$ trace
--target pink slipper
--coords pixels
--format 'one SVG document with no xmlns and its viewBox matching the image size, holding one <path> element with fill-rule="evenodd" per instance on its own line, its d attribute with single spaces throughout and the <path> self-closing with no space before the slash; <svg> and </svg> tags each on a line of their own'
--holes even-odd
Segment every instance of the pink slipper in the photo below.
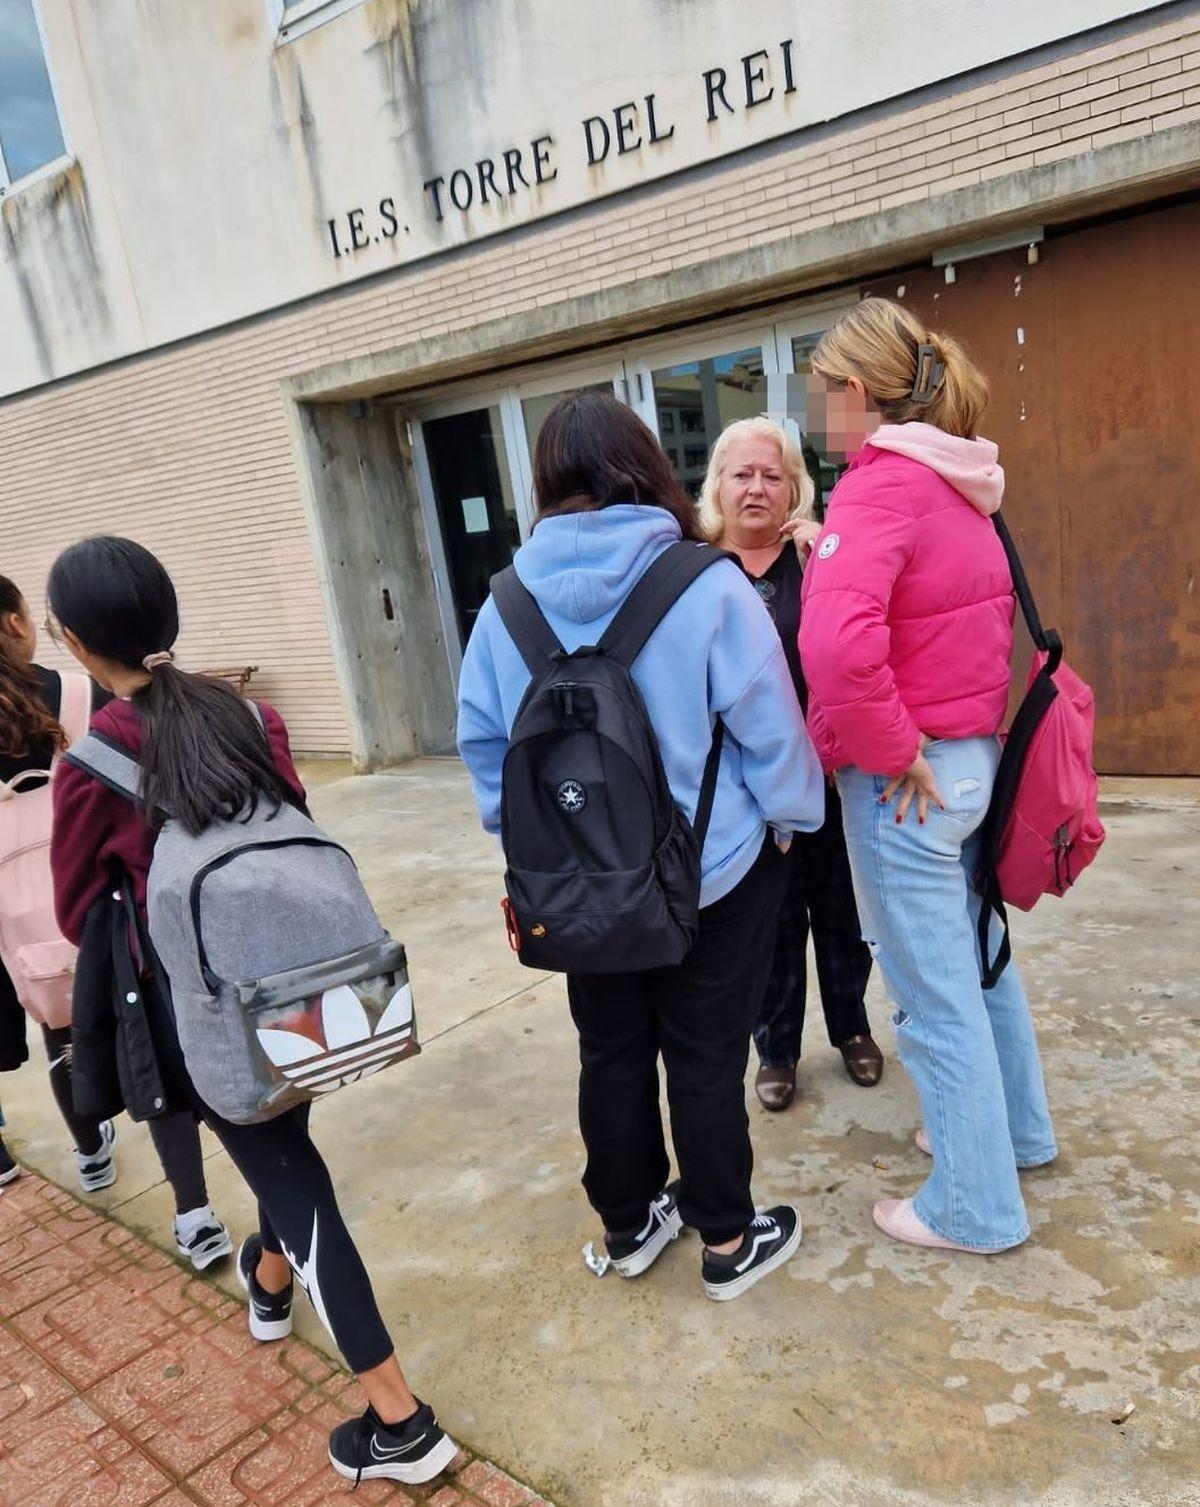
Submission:
<svg viewBox="0 0 1200 1507">
<path fill-rule="evenodd" d="M 884 1199 L 875 1204 L 873 1211 L 874 1222 L 885 1234 L 897 1241 L 918 1246 L 964 1252 L 972 1254 L 988 1254 L 943 1238 L 937 1235 L 923 1224 L 913 1211 L 911 1199 Z"/>
<path fill-rule="evenodd" d="M 920 1127 L 914 1137 L 916 1146 L 921 1152 L 927 1156 L 932 1157 L 933 1153 L 931 1143 L 924 1129 Z"/>
</svg>

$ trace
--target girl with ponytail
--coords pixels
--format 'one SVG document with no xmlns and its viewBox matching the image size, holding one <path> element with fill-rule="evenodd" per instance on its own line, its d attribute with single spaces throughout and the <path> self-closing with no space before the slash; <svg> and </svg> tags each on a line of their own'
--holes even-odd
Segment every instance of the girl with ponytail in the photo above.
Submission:
<svg viewBox="0 0 1200 1507">
<path fill-rule="evenodd" d="M 237 1258 L 238 1277 L 249 1297 L 249 1332 L 262 1342 L 284 1338 L 292 1329 L 293 1269 L 367 1394 L 368 1412 L 333 1429 L 330 1460 L 343 1476 L 385 1477 L 415 1485 L 433 1478 L 452 1460 L 458 1449 L 408 1387 L 376 1303 L 365 1267 L 341 1216 L 328 1170 L 309 1135 L 307 1103 L 261 1123 L 232 1125 L 202 1101 L 186 1069 L 166 982 L 146 935 L 146 889 L 161 813 L 167 811 L 192 834 L 262 805 L 275 812 L 287 801 L 304 810 L 305 793 L 291 758 L 286 727 L 274 708 L 258 702 L 258 718 L 238 693 L 218 680 L 184 672 L 173 660 L 180 619 L 175 589 L 164 567 L 148 550 L 128 539 L 98 536 L 67 549 L 53 565 L 48 584 L 49 603 L 70 652 L 115 698 L 94 717 L 91 730 L 136 759 L 141 770 L 138 806 L 69 762 L 55 781 L 53 863 L 58 918 L 67 937 L 79 938 L 95 909 L 113 900 L 115 875 L 127 887 L 138 925 L 138 947 L 147 962 L 140 979 L 154 1073 L 168 1102 L 205 1121 L 221 1142 L 259 1202 L 259 1231 L 244 1240 Z"/>
<path fill-rule="evenodd" d="M 865 298 L 825 333 L 813 353 L 808 416 L 828 452 L 849 458 L 850 467 L 835 489 L 805 577 L 799 648 L 810 693 L 809 726 L 826 770 L 836 774 L 860 919 L 898 1009 L 894 1022 L 901 1060 L 915 1081 L 925 1119 L 916 1144 L 934 1159 L 931 1174 L 913 1198 L 878 1202 L 874 1220 L 890 1237 L 917 1245 L 984 1253 L 1019 1245 L 1030 1234 L 1017 1171 L 1053 1160 L 1056 1150 L 1029 1007 L 1014 964 L 985 992 L 976 938 L 981 901 L 973 885 L 980 865 L 980 831 L 994 785 L 1009 687 L 1014 601 L 1006 555 L 990 518 L 1000 507 L 1004 480 L 996 445 L 977 434 L 988 396 L 986 380 L 955 339 L 929 330 L 910 309 L 885 299 Z"/>
</svg>

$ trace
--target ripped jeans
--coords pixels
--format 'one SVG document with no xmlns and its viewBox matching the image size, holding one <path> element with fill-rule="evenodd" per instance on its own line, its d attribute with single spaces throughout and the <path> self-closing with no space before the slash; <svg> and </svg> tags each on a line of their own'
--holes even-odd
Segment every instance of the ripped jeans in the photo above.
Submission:
<svg viewBox="0 0 1200 1507">
<path fill-rule="evenodd" d="M 879 804 L 886 780 L 851 767 L 837 772 L 847 843 L 864 937 L 878 961 L 897 1012 L 894 1018 L 900 1059 L 916 1085 L 933 1154 L 932 1172 L 912 1202 L 920 1221 L 940 1236 L 982 1250 L 1001 1250 L 1026 1240 L 1029 1230 L 1017 1169 L 1045 1164 L 1057 1155 L 1030 1010 L 1015 964 L 1010 964 L 992 991 L 982 990 L 976 930 L 980 906 L 971 879 L 979 860 L 980 828 L 988 805 L 999 758 L 997 739 L 981 737 L 933 742 L 925 750 L 947 810 L 931 807 L 925 825 L 918 824 L 915 799 L 903 824 L 896 824 L 896 803 Z"/>
</svg>

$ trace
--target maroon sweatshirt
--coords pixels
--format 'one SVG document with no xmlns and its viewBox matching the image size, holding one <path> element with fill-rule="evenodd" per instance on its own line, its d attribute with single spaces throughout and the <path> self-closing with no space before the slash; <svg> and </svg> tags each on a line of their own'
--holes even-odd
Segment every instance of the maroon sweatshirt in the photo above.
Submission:
<svg viewBox="0 0 1200 1507">
<path fill-rule="evenodd" d="M 136 902 L 144 917 L 147 881 L 157 833 L 129 800 L 65 761 L 59 767 L 53 786 L 53 820 L 51 865 L 59 929 L 74 944 L 79 941 L 87 913 L 111 879 L 111 866 L 120 864 L 130 876 Z M 91 718 L 91 730 L 118 744 L 136 758 L 142 747 L 143 723 L 140 714 L 129 701 L 112 700 Z M 278 713 L 266 703 L 259 703 L 277 772 L 302 801 L 306 793 L 292 761 L 286 727 Z"/>
</svg>

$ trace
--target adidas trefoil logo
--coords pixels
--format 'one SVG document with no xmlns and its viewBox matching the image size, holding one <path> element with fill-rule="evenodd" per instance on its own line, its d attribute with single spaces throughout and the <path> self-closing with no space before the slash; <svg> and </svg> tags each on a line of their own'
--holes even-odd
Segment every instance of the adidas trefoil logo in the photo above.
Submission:
<svg viewBox="0 0 1200 1507">
<path fill-rule="evenodd" d="M 406 981 L 393 995 L 374 1027 L 356 991 L 348 985 L 341 985 L 302 1005 L 287 1026 L 256 1027 L 257 1039 L 271 1062 L 296 1086 L 314 1093 L 328 1092 L 380 1070 L 413 1049 L 413 1002 L 411 985 Z"/>
</svg>

